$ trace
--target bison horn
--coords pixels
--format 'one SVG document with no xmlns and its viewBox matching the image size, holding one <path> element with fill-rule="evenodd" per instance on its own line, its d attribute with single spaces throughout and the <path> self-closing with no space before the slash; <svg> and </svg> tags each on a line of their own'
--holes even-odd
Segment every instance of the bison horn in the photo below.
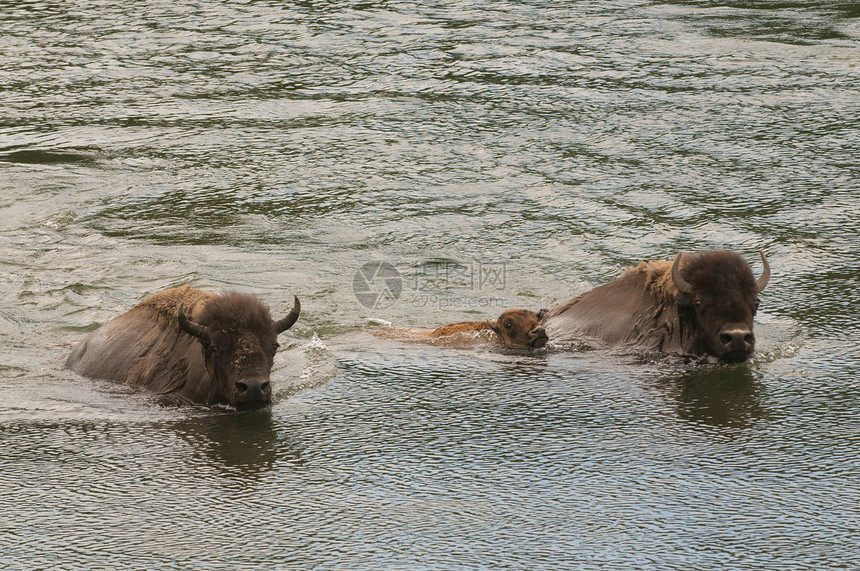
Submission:
<svg viewBox="0 0 860 571">
<path fill-rule="evenodd" d="M 761 292 L 768 285 L 770 277 L 770 267 L 765 255 L 763 251 L 759 251 L 763 264 L 763 269 L 762 273 L 756 281 L 757 292 Z"/>
<path fill-rule="evenodd" d="M 185 332 L 197 338 L 208 340 L 209 338 L 209 332 L 208 327 L 191 321 L 185 316 L 182 303 L 178 309 L 178 319 L 181 329 Z"/>
<path fill-rule="evenodd" d="M 297 320 L 301 309 L 299 298 L 294 295 L 294 306 L 287 316 L 275 322 L 275 329 L 278 334 L 292 327 Z"/>
<path fill-rule="evenodd" d="M 673 263 L 671 273 L 673 282 L 680 292 L 689 295 L 693 293 L 692 285 L 681 276 L 679 265 L 683 253 L 679 253 L 676 257 Z"/>
</svg>

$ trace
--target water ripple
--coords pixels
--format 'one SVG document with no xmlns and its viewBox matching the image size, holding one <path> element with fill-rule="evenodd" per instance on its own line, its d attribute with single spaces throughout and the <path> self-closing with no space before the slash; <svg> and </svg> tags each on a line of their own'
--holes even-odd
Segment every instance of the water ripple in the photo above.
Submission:
<svg viewBox="0 0 860 571">
<path fill-rule="evenodd" d="M 120 6 L 9 2 L 0 25 L 0 163 L 4 184 L 0 205 L 0 341 L 0 504 L 3 569 L 343 567 L 797 569 L 857 567 L 856 483 L 857 273 L 857 10 L 851 2 L 623 2 L 447 4 L 221 2 L 173 3 L 149 0 L 135 12 Z M 363 325 L 374 319 L 409 328 L 494 317 L 503 307 L 545 308 L 615 277 L 628 264 L 716 246 L 735 248 L 758 268 L 757 251 L 764 249 L 774 270 L 756 326 L 759 354 L 741 366 L 687 368 L 597 352 L 512 355 L 484 346 L 458 349 L 378 339 Z M 272 410 L 241 414 L 163 406 L 148 396 L 77 378 L 61 366 L 73 342 L 153 291 L 180 284 L 257 292 L 285 312 L 294 293 L 302 298 L 302 317 L 282 339 L 273 374 L 276 397 Z M 391 262 L 403 278 L 401 297 L 389 307 L 365 308 L 352 292 L 352 278 L 362 263 Z M 448 283 L 432 299 L 415 273 L 440 262 L 505 267 L 501 288 Z"/>
</svg>

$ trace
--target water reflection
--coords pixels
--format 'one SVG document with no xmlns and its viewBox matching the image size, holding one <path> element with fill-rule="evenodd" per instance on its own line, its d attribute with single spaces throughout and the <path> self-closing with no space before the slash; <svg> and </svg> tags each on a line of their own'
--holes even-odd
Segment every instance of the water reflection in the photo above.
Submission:
<svg viewBox="0 0 860 571">
<path fill-rule="evenodd" d="M 748 427 L 767 415 L 761 401 L 761 383 L 747 365 L 729 366 L 718 366 L 703 366 L 663 378 L 660 382 L 661 388 L 676 401 L 678 415 L 681 419 L 699 424 L 730 427 Z"/>
<path fill-rule="evenodd" d="M 282 438 L 276 430 L 270 410 L 239 413 L 212 414 L 185 419 L 172 427 L 187 441 L 214 467 L 228 477 L 247 477 L 258 479 L 270 471 L 278 459 L 285 459 L 291 462 L 299 461 L 301 457 L 301 449 L 297 442 Z"/>
<path fill-rule="evenodd" d="M 5 162 L 28 164 L 40 164 L 44 165 L 67 164 L 94 165 L 98 162 L 99 156 L 96 152 L 92 152 L 65 150 L 49 151 L 32 149 L 33 150 L 22 150 L 4 153 L 0 153 L 0 161 Z"/>
<path fill-rule="evenodd" d="M 803 2 L 805 10 L 786 10 L 785 6 L 771 5 L 767 3 L 744 0 L 739 2 L 695 3 L 682 1 L 676 3 L 691 5 L 695 7 L 688 18 L 698 21 L 705 33 L 718 37 L 735 38 L 739 37 L 801 45 L 815 45 L 821 41 L 851 39 L 839 29 L 843 18 L 856 17 L 857 8 L 850 3 L 820 2 Z M 722 8 L 729 7 L 735 9 L 715 11 L 707 9 L 715 6 Z"/>
<path fill-rule="evenodd" d="M 0 228 L 5 288 L 0 326 L 0 405 L 7 411 L 0 434 L 1 568 L 237 568 L 441 568 L 526 567 L 599 569 L 656 567 L 740 569 L 857 567 L 856 437 L 858 349 L 857 240 L 860 216 L 856 171 L 857 2 L 730 0 L 448 3 L 337 2 L 145 2 L 147 8 L 43 1 L 5 3 L 1 21 Z M 407 294 L 386 311 L 369 311 L 356 300 L 350 279 L 361 264 L 374 258 L 417 271 L 424 260 L 507 263 L 505 292 L 445 289 L 460 299 L 505 297 L 507 307 L 546 307 L 616 276 L 622 266 L 679 251 L 723 247 L 772 254 L 776 281 L 765 293 L 761 354 L 743 365 L 722 368 L 628 361 L 602 351 L 513 355 L 487 350 L 391 345 L 359 330 L 371 318 L 416 325 L 469 319 L 467 308 L 417 307 Z M 228 414 L 152 406 L 152 395 L 117 393 L 63 372 L 53 344 L 73 340 L 149 291 L 191 280 L 212 287 L 252 288 L 274 300 L 308 297 L 308 311 L 277 362 L 277 403 L 271 412 Z"/>
</svg>

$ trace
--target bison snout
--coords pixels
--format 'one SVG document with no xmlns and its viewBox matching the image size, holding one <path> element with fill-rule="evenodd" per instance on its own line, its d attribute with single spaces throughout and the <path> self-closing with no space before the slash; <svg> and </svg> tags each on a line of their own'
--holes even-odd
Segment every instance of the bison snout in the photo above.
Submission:
<svg viewBox="0 0 860 571">
<path fill-rule="evenodd" d="M 548 338 L 547 333 L 543 327 L 538 327 L 529 332 L 531 340 L 531 345 L 536 348 L 542 347 L 547 344 Z"/>
<path fill-rule="evenodd" d="M 735 360 L 743 360 L 754 350 L 755 342 L 752 331 L 745 329 L 734 329 L 730 330 L 724 330 L 720 335 L 719 340 L 726 355 L 736 355 L 741 358 Z"/>
<path fill-rule="evenodd" d="M 235 383 L 235 399 L 236 405 L 242 407 L 253 406 L 258 408 L 267 405 L 271 400 L 271 387 L 270 382 L 266 379 L 243 379 Z"/>
</svg>

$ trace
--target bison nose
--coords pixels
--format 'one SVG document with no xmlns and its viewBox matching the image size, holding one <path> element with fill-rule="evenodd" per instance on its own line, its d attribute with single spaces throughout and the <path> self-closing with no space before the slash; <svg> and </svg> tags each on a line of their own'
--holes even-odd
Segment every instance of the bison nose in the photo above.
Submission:
<svg viewBox="0 0 860 571">
<path fill-rule="evenodd" d="M 754 347 L 754 337 L 751 331 L 746 329 L 736 329 L 734 330 L 724 330 L 720 335 L 720 341 L 727 351 L 736 352 L 744 352 L 748 353 L 752 351 Z"/>
<path fill-rule="evenodd" d="M 538 348 L 543 347 L 547 342 L 548 338 L 545 330 L 543 327 L 539 327 L 529 332 L 531 339 L 531 343 L 533 347 Z"/>
<path fill-rule="evenodd" d="M 237 400 L 244 402 L 251 401 L 269 401 L 271 394 L 271 387 L 269 381 L 265 379 L 244 379 L 237 382 L 235 386 L 238 398 Z"/>
</svg>

